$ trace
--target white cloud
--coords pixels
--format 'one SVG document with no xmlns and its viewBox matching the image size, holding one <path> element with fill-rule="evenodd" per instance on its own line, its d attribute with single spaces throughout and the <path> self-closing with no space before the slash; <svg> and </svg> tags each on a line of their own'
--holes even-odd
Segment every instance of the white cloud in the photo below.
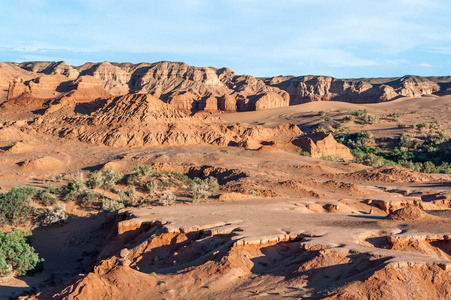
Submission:
<svg viewBox="0 0 451 300">
<path fill-rule="evenodd" d="M 417 65 L 420 67 L 425 68 L 431 68 L 435 67 L 434 65 L 426 63 L 422 63 Z"/>
</svg>

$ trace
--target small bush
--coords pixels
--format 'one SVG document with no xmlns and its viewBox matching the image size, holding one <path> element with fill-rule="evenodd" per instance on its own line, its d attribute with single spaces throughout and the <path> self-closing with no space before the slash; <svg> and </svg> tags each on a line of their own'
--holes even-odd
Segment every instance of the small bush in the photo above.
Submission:
<svg viewBox="0 0 451 300">
<path fill-rule="evenodd" d="M 207 183 L 203 181 L 194 182 L 191 188 L 192 190 L 192 198 L 193 202 L 197 202 L 202 201 L 207 199 L 209 195 L 209 187 Z"/>
<path fill-rule="evenodd" d="M 373 144 L 375 141 L 373 134 L 370 131 L 366 130 L 365 131 L 361 131 L 351 134 L 347 135 L 344 140 L 344 144 L 349 147 L 366 146 Z"/>
<path fill-rule="evenodd" d="M 121 202 L 105 198 L 102 202 L 102 210 L 105 212 L 114 212 L 124 208 L 124 204 Z"/>
<path fill-rule="evenodd" d="M 10 232 L 6 233 L 0 230 L 0 276 L 4 277 L 15 274 L 20 275 L 25 275 L 27 271 L 34 269 L 38 263 L 43 262 L 43 259 L 39 259 L 38 255 L 35 250 L 27 241 L 23 234 L 14 229 Z"/>
<path fill-rule="evenodd" d="M 379 122 L 379 117 L 374 115 L 368 114 L 364 114 L 362 117 L 362 123 L 365 124 L 378 124 Z"/>
<path fill-rule="evenodd" d="M 158 181 L 153 180 L 146 184 L 146 188 L 149 193 L 151 194 L 155 193 L 159 185 Z"/>
<path fill-rule="evenodd" d="M 108 189 L 112 189 L 116 184 L 117 182 L 123 178 L 123 174 L 119 172 L 112 168 L 106 168 L 103 172 L 103 182 L 104 180 L 103 186 Z"/>
<path fill-rule="evenodd" d="M 129 185 L 127 192 L 127 195 L 132 203 L 133 202 L 136 200 L 136 192 L 137 194 L 136 187 L 133 185 Z"/>
<path fill-rule="evenodd" d="M 32 198 L 37 192 L 36 188 L 28 187 L 17 187 L 12 189 L 7 193 L 0 193 L 0 225 L 17 225 L 22 224 L 29 220 L 32 214 L 33 210 L 31 206 Z"/>
<path fill-rule="evenodd" d="M 77 175 L 71 179 L 71 181 L 68 186 L 69 189 L 74 191 L 79 194 L 83 194 L 87 192 L 89 190 L 85 183 L 85 182 L 83 178 L 83 173 L 79 172 L 81 173 L 77 173 Z"/>
<path fill-rule="evenodd" d="M 102 172 L 100 171 L 95 171 L 97 172 L 93 172 L 89 173 L 88 177 L 89 179 L 87 183 L 87 184 L 90 188 L 95 190 L 96 189 L 104 185 L 104 177 Z"/>
<path fill-rule="evenodd" d="M 124 203 L 126 203 L 128 201 L 128 197 L 127 192 L 126 194 L 123 190 L 119 189 L 116 191 L 119 196 L 119 202 Z"/>
<path fill-rule="evenodd" d="M 176 200 L 176 196 L 170 191 L 165 191 L 160 197 L 158 202 L 162 205 L 165 206 L 169 206 L 174 205 Z"/>
<path fill-rule="evenodd" d="M 45 190 L 39 193 L 38 198 L 41 204 L 45 206 L 49 206 L 53 205 L 57 203 L 57 198 Z"/>
<path fill-rule="evenodd" d="M 193 202 L 196 202 L 205 200 L 211 195 L 217 194 L 219 191 L 219 184 L 216 178 L 212 177 L 209 177 L 203 180 L 199 178 L 194 178 L 194 182 L 191 186 L 192 196 Z"/>
<path fill-rule="evenodd" d="M 355 116 L 351 115 L 346 116 L 344 117 L 344 121 L 354 121 L 355 120 Z"/>
<path fill-rule="evenodd" d="M 132 173 L 128 176 L 127 181 L 130 183 L 136 183 L 141 181 L 141 178 L 146 177 L 152 176 L 155 172 L 153 168 L 151 166 L 142 164 L 141 165 L 135 166 L 132 171 Z"/>
<path fill-rule="evenodd" d="M 434 163 L 430 161 L 427 161 L 423 163 L 423 172 L 426 173 L 437 173 L 439 172 L 439 168 L 436 167 Z"/>
<path fill-rule="evenodd" d="M 350 113 L 354 116 L 360 117 L 367 113 L 368 112 L 360 110 L 357 110 L 353 111 Z"/>
<path fill-rule="evenodd" d="M 325 116 L 326 114 L 327 113 L 323 110 L 321 111 L 320 111 L 317 113 L 321 116 Z"/>
<path fill-rule="evenodd" d="M 82 195 L 79 195 L 79 199 L 80 197 L 81 199 L 82 204 L 88 204 L 94 202 L 99 199 L 99 195 L 95 192 L 92 190 L 90 190 L 88 191 Z"/>
<path fill-rule="evenodd" d="M 174 172 L 172 173 L 175 178 L 184 183 L 187 184 L 191 185 L 193 182 L 193 180 L 191 178 L 184 174 L 178 172 Z"/>
<path fill-rule="evenodd" d="M 40 222 L 41 226 L 47 226 L 53 224 L 59 224 L 67 221 L 68 215 L 66 211 L 66 206 L 63 204 L 58 204 L 55 208 L 50 210 L 46 210 L 41 216 L 40 218 Z"/>
<path fill-rule="evenodd" d="M 311 157 L 311 153 L 310 153 L 306 151 L 301 151 L 300 154 L 302 156 Z"/>
</svg>

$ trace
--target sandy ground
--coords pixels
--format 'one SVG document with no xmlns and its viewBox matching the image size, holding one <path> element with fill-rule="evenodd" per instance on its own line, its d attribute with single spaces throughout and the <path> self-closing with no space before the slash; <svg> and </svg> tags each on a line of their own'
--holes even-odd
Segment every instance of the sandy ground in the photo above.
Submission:
<svg viewBox="0 0 451 300">
<path fill-rule="evenodd" d="M 405 131 L 405 129 L 399 129 L 397 123 L 404 123 L 410 125 L 416 122 L 437 122 L 450 131 L 451 123 L 449 116 L 451 112 L 451 95 L 441 96 L 430 95 L 416 98 L 401 98 L 393 101 L 370 104 L 357 104 L 332 101 L 312 102 L 304 104 L 280 108 L 269 109 L 255 112 L 234 113 L 219 115 L 222 119 L 232 122 L 243 122 L 253 124 L 258 124 L 269 127 L 274 127 L 281 123 L 289 122 L 298 125 L 302 130 L 307 132 L 311 130 L 311 126 L 317 124 L 320 118 L 317 112 L 322 111 L 327 112 L 327 116 L 331 116 L 337 120 L 342 120 L 344 116 L 349 115 L 351 111 L 367 109 L 370 114 L 379 115 L 401 112 L 405 114 L 400 117 L 398 121 L 386 120 L 382 120 L 376 125 L 362 125 L 347 121 L 346 125 L 351 127 L 354 131 L 370 129 L 376 137 L 390 137 Z M 413 114 L 410 112 L 417 112 Z"/>
</svg>

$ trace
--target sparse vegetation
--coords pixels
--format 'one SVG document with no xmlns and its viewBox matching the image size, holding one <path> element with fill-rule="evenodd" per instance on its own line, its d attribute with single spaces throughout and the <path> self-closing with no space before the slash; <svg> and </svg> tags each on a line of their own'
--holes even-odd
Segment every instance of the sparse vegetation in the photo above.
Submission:
<svg viewBox="0 0 451 300">
<path fill-rule="evenodd" d="M 106 212 L 112 212 L 117 211 L 123 208 L 124 208 L 124 204 L 122 202 L 109 199 L 106 198 L 102 200 L 102 210 Z"/>
<path fill-rule="evenodd" d="M 312 157 L 311 156 L 311 154 L 309 152 L 305 151 L 301 151 L 300 154 L 302 156 Z"/>
<path fill-rule="evenodd" d="M 349 115 L 344 117 L 344 121 L 354 121 L 355 120 L 355 116 L 353 115 Z"/>
</svg>

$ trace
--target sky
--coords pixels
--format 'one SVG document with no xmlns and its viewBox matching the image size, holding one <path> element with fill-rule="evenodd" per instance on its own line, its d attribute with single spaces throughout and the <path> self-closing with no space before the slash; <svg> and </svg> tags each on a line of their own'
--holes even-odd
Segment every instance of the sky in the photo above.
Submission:
<svg viewBox="0 0 451 300">
<path fill-rule="evenodd" d="M 64 61 L 73 65 L 80 65 L 86 62 L 133 62 L 181 61 L 197 66 L 227 67 L 239 74 L 247 74 L 259 77 L 282 75 L 328 75 L 341 78 L 370 77 L 394 77 L 406 75 L 436 76 L 451 75 L 451 1 L 445 0 L 213 0 L 0 0 L 0 61 Z"/>
</svg>

